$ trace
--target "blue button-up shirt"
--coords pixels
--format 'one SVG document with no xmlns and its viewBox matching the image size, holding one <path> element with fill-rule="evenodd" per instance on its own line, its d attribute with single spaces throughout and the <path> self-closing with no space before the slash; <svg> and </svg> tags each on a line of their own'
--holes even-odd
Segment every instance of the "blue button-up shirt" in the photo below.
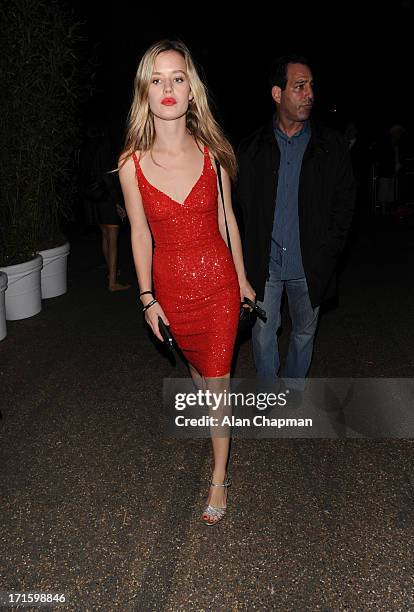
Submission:
<svg viewBox="0 0 414 612">
<path fill-rule="evenodd" d="M 290 280 L 305 277 L 302 260 L 300 245 L 298 205 L 299 180 L 303 156 L 311 135 L 310 123 L 306 121 L 303 126 L 302 130 L 290 137 L 276 127 L 275 122 L 275 135 L 280 151 L 280 160 L 275 212 L 273 225 L 270 260 L 270 269 L 274 278 L 281 280 Z"/>
</svg>

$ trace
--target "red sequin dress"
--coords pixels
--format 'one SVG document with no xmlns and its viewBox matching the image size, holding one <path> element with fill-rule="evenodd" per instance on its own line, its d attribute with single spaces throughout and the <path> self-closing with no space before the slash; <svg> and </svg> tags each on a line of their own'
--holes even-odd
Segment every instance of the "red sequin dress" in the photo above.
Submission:
<svg viewBox="0 0 414 612">
<path fill-rule="evenodd" d="M 188 361 L 205 377 L 217 377 L 228 373 L 230 369 L 240 310 L 240 295 L 238 281 L 232 257 L 219 231 L 218 222 L 218 201 L 217 178 L 207 148 L 204 146 L 204 163 L 201 175 L 182 204 L 174 200 L 154 186 L 145 178 L 136 155 L 133 154 L 138 184 L 145 212 L 155 243 L 153 258 L 153 280 L 156 296 L 169 320 L 172 333 Z"/>
</svg>

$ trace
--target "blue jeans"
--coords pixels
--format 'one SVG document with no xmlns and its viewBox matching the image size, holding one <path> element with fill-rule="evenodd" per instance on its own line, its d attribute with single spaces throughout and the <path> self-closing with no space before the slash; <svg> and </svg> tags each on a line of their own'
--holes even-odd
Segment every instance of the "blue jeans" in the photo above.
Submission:
<svg viewBox="0 0 414 612">
<path fill-rule="evenodd" d="M 310 302 L 306 278 L 291 280 L 276 280 L 270 272 L 270 278 L 266 283 L 263 302 L 257 302 L 267 312 L 267 322 L 258 319 L 253 328 L 252 336 L 254 357 L 258 379 L 274 380 L 278 377 L 280 366 L 277 332 L 281 323 L 281 301 L 284 288 L 286 288 L 292 327 L 287 356 L 285 366 L 280 374 L 285 379 L 303 379 L 297 381 L 296 387 L 303 389 L 304 381 L 310 366 L 313 350 L 314 339 L 318 323 L 319 307 L 313 308 Z"/>
</svg>

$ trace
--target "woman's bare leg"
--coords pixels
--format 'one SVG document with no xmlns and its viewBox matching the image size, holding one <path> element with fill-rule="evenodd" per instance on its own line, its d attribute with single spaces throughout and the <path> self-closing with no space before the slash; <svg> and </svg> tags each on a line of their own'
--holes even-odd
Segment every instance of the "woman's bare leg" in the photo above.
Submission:
<svg viewBox="0 0 414 612">
<path fill-rule="evenodd" d="M 130 284 L 124 284 L 117 282 L 118 245 L 119 226 L 113 225 L 100 225 L 102 233 L 102 249 L 108 269 L 108 288 L 112 291 L 118 291 L 130 288 Z"/>
<path fill-rule="evenodd" d="M 211 427 L 211 436 L 213 452 L 213 461 L 212 482 L 215 484 L 223 484 L 226 476 L 229 456 L 231 432 L 231 427 L 227 425 L 222 426 Z M 209 414 L 221 423 L 224 416 L 231 416 L 231 407 L 226 396 L 230 390 L 230 375 L 229 373 L 221 377 L 205 379 L 206 389 L 215 394 L 214 398 L 219 398 L 222 393 L 220 406 L 216 410 L 210 409 Z M 226 508 L 227 494 L 227 489 L 219 487 L 211 487 L 207 504 L 218 507 Z M 207 517 L 212 521 L 215 517 Z M 203 518 L 207 518 L 205 514 Z"/>
<path fill-rule="evenodd" d="M 213 459 L 212 482 L 215 484 L 223 484 L 226 476 L 230 446 L 231 428 L 226 425 L 222 427 L 210 427 L 213 453 Z M 190 373 L 196 388 L 204 391 L 208 389 L 217 398 L 220 393 L 225 393 L 230 391 L 230 372 L 222 377 L 212 378 L 205 378 L 200 374 L 196 368 L 189 364 Z M 207 503 L 213 506 L 224 508 L 227 502 L 227 489 L 219 487 L 210 487 Z M 223 399 L 216 410 L 209 408 L 209 416 L 216 418 L 221 422 L 224 415 L 231 416 L 231 406 Z M 216 517 L 203 514 L 203 517 L 211 522 L 215 521 Z"/>
</svg>

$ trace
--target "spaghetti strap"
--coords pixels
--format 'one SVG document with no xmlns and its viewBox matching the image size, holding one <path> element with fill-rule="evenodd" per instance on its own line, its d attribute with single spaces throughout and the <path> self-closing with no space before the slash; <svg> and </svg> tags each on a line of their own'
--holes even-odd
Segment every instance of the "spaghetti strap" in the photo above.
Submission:
<svg viewBox="0 0 414 612">
<path fill-rule="evenodd" d="M 145 182 L 145 177 L 143 173 L 137 156 L 135 152 L 132 152 L 132 157 L 134 161 L 135 167 L 135 175 L 139 185 L 144 180 Z"/>
<path fill-rule="evenodd" d="M 139 166 L 139 162 L 135 153 L 134 151 L 132 154 L 133 161 L 134 159 L 135 167 L 138 168 Z"/>
</svg>

